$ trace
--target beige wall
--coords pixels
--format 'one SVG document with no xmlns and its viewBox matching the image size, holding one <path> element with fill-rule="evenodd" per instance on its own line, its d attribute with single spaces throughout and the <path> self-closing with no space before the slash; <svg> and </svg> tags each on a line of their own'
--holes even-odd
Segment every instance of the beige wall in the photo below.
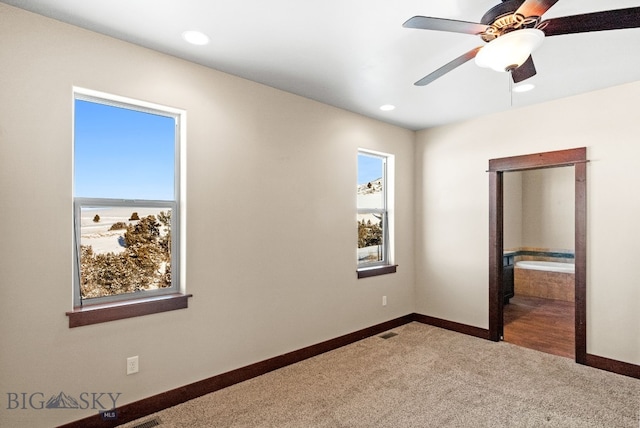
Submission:
<svg viewBox="0 0 640 428">
<path fill-rule="evenodd" d="M 504 173 L 504 249 L 533 248 L 574 251 L 574 210 L 575 190 L 574 167 L 561 167 Z"/>
<path fill-rule="evenodd" d="M 0 273 L 0 330 L 3 343 L 0 349 L 0 426 L 51 426 L 95 414 L 94 410 L 7 410 L 7 392 L 43 392 L 47 398 L 62 391 L 71 395 L 86 391 L 121 392 L 120 405 L 414 312 L 413 223 L 414 133 L 268 87 L 0 4 L 0 200 Z M 65 314 L 72 306 L 72 86 L 78 86 L 187 110 L 187 291 L 193 294 L 189 309 L 71 329 Z M 356 280 L 356 172 L 358 147 L 394 154 L 396 167 L 395 208 L 397 274 Z M 126 377 L 125 358 L 134 355 L 140 356 L 140 373 Z M 382 295 L 388 296 L 388 306 L 382 307 Z"/>
<path fill-rule="evenodd" d="M 488 181 L 488 159 L 586 146 L 588 158 L 587 305 L 587 351 L 592 354 L 636 364 L 640 363 L 640 277 L 634 261 L 639 251 L 640 221 L 640 200 L 633 190 L 640 179 L 640 171 L 637 166 L 640 155 L 640 125 L 635 107 L 640 100 L 640 81 L 621 86 L 525 108 L 513 108 L 506 112 L 460 123 L 418 132 L 416 151 L 416 238 L 416 292 L 418 312 L 484 328 L 488 327 Z"/>
<path fill-rule="evenodd" d="M 574 250 L 575 233 L 575 172 L 573 167 L 560 167 L 527 171 L 523 172 L 523 205 L 522 238 L 524 247 L 529 247 L 562 250 Z"/>
</svg>

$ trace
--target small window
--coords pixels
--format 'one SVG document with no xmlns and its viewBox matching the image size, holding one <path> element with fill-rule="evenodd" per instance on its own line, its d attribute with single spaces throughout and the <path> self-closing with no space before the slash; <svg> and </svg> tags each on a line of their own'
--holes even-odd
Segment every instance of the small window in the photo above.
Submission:
<svg viewBox="0 0 640 428">
<path fill-rule="evenodd" d="M 360 275 L 360 271 L 370 268 L 378 268 L 391 265 L 390 248 L 390 226 L 388 199 L 388 166 L 389 156 L 377 153 L 360 150 L 358 154 L 357 210 L 357 225 L 358 229 L 357 246 L 357 264 L 360 277 L 370 275 Z"/>
<path fill-rule="evenodd" d="M 74 307 L 115 302 L 127 299 L 158 296 L 179 292 L 179 188 L 179 114 L 126 102 L 75 93 L 74 108 L 74 230 L 75 237 L 74 260 Z"/>
</svg>

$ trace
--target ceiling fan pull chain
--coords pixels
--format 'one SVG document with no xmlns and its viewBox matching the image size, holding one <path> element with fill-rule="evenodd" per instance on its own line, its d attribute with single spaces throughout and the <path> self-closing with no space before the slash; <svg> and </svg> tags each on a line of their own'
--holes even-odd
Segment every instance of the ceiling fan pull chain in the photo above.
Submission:
<svg viewBox="0 0 640 428">
<path fill-rule="evenodd" d="M 510 103 L 510 107 L 513 107 L 513 83 L 512 74 L 513 70 L 511 70 L 507 73 L 508 75 L 509 87 Z"/>
</svg>

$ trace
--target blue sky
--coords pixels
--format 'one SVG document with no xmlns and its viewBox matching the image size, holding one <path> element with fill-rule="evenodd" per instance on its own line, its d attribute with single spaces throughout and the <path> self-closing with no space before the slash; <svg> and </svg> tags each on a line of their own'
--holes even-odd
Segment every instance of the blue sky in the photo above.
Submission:
<svg viewBox="0 0 640 428">
<path fill-rule="evenodd" d="M 358 157 L 358 179 L 357 184 L 365 184 L 371 181 L 382 177 L 383 173 L 383 162 L 381 158 L 359 154 Z"/>
<path fill-rule="evenodd" d="M 75 100 L 74 145 L 74 192 L 76 197 L 164 200 L 174 199 L 175 122 L 174 118 L 147 113 L 80 100 Z"/>
<path fill-rule="evenodd" d="M 174 200 L 175 118 L 158 115 L 81 100 L 75 100 L 74 145 L 74 197 L 129 199 Z M 365 184 L 382 176 L 383 160 L 378 157 L 358 154 L 358 184 Z"/>
</svg>

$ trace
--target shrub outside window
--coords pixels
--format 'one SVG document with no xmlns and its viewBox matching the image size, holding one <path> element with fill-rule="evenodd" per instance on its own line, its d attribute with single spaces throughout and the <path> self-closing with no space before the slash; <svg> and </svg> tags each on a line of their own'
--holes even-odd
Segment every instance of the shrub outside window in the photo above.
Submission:
<svg viewBox="0 0 640 428">
<path fill-rule="evenodd" d="M 89 92 L 75 91 L 74 97 L 74 307 L 170 294 L 179 292 L 179 180 L 179 140 L 180 114 L 170 109 L 140 104 L 134 102 L 95 96 Z"/>
</svg>

